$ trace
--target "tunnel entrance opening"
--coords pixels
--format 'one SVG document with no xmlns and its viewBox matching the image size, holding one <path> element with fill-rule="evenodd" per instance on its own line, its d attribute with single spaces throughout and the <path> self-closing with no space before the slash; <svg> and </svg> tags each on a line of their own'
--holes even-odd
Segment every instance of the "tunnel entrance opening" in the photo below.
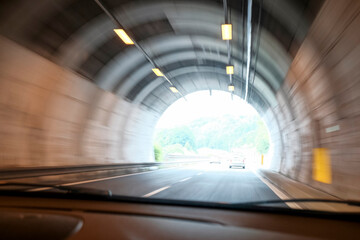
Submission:
<svg viewBox="0 0 360 240">
<path fill-rule="evenodd" d="M 267 126 L 254 108 L 239 97 L 224 91 L 199 91 L 187 95 L 186 99 L 182 98 L 173 103 L 163 114 L 160 118 L 156 126 L 153 143 L 154 143 L 154 156 L 156 161 L 186 161 L 197 160 L 207 162 L 211 164 L 219 164 L 219 166 L 233 168 L 246 168 L 255 169 L 261 167 L 269 167 L 271 163 L 271 156 L 272 148 Z"/>
</svg>

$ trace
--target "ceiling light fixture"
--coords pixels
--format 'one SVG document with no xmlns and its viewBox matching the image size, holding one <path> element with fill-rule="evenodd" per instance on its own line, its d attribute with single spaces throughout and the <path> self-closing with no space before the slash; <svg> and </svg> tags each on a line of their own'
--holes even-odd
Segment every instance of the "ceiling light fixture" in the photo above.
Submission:
<svg viewBox="0 0 360 240">
<path fill-rule="evenodd" d="M 134 43 L 131 39 L 123 29 L 114 29 L 114 31 L 121 39 L 125 44 L 129 45 L 133 45 Z"/>
<path fill-rule="evenodd" d="M 233 74 L 234 74 L 234 67 L 232 66 L 226 66 L 226 73 L 230 75 Z"/>
<path fill-rule="evenodd" d="M 160 77 L 164 76 L 164 74 L 157 68 L 153 68 L 152 70 L 156 75 Z"/>
<path fill-rule="evenodd" d="M 172 86 L 169 87 L 172 92 L 174 93 L 178 93 L 179 92 L 176 87 Z"/>
<path fill-rule="evenodd" d="M 229 84 L 228 86 L 228 90 L 232 92 L 235 90 L 235 86 L 233 84 Z"/>
<path fill-rule="evenodd" d="M 223 24 L 221 25 L 222 33 L 222 39 L 225 40 L 232 40 L 232 24 Z"/>
</svg>

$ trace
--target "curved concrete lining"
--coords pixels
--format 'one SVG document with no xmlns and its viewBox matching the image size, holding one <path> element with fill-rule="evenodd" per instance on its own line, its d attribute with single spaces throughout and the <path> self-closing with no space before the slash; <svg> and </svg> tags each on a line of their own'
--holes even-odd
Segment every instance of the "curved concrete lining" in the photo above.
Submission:
<svg viewBox="0 0 360 240">
<path fill-rule="evenodd" d="M 163 67 L 172 62 L 190 59 L 217 60 L 227 64 L 227 51 L 225 43 L 220 40 L 215 40 L 207 37 L 195 36 L 188 37 L 184 36 L 179 37 L 166 35 L 153 38 L 141 43 L 145 50 L 152 56 L 151 52 L 156 52 L 158 55 L 152 57 L 156 63 Z M 103 88 L 107 90 L 113 90 L 120 81 L 124 86 L 141 81 L 143 77 L 151 71 L 151 67 L 141 54 L 135 49 L 129 49 L 115 57 L 99 72 L 96 82 Z M 258 61 L 259 71 L 267 71 L 266 80 L 273 84 L 275 89 L 279 88 L 285 76 L 291 61 L 289 57 L 285 52 L 276 42 L 272 42 L 269 38 L 270 43 L 265 42 L 261 42 Z M 238 73 L 242 63 L 235 60 L 239 57 L 234 57 L 233 60 Z M 232 51 L 234 56 L 241 56 L 241 51 L 236 48 Z M 124 92 L 128 92 L 129 86 L 118 92 L 123 96 Z M 189 50 L 195 48 L 204 48 L 202 52 Z M 188 52 L 184 51 L 184 47 L 189 47 Z M 178 48 L 182 52 L 175 52 Z M 135 74 L 140 76 L 131 77 Z M 167 54 L 168 49 L 172 50 Z M 134 65 L 137 68 L 134 70 Z M 176 44 L 181 42 L 178 46 Z M 151 51 L 146 50 L 151 49 Z"/>
<path fill-rule="evenodd" d="M 161 3 L 151 2 L 153 3 L 132 4 L 128 4 L 114 11 L 115 15 L 126 28 L 130 28 L 134 26 L 143 24 L 147 22 L 161 19 L 167 17 L 172 25 L 179 33 L 194 26 L 194 23 L 203 23 L 203 28 L 209 29 L 212 36 L 220 36 L 219 29 L 220 24 L 223 23 L 223 10 L 217 4 L 211 3 L 203 4 L 186 2 L 166 3 Z M 75 33 L 65 42 L 61 45 L 57 59 L 60 64 L 71 68 L 75 68 L 80 65 L 86 58 L 106 41 L 109 37 L 114 35 L 113 30 L 113 24 L 106 16 L 102 15 L 90 21 Z M 281 6 L 276 4 L 264 4 L 264 9 L 273 14 L 281 23 L 285 23 L 289 31 L 297 27 L 299 20 L 299 15 L 291 4 L 285 2 Z M 241 22 L 234 21 L 234 29 L 241 29 L 237 24 L 241 25 Z M 234 19 L 241 19 L 234 10 L 232 14 Z M 238 42 L 236 33 L 233 38 Z M 199 28 L 194 33 L 198 32 Z"/>
</svg>

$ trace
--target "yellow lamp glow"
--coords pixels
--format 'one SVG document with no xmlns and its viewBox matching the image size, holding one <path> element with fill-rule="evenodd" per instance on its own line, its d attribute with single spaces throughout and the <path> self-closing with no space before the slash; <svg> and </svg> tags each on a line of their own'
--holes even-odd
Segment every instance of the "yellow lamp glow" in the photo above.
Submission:
<svg viewBox="0 0 360 240">
<path fill-rule="evenodd" d="M 222 33 L 222 39 L 225 40 L 231 40 L 232 38 L 232 24 L 223 24 L 221 25 Z"/>
<path fill-rule="evenodd" d="M 226 73 L 229 74 L 234 74 L 234 67 L 232 66 L 226 66 Z"/>
<path fill-rule="evenodd" d="M 131 39 L 126 33 L 123 29 L 114 29 L 115 33 L 119 36 L 124 43 L 128 45 L 133 45 L 134 43 Z"/>
<path fill-rule="evenodd" d="M 164 76 L 162 72 L 157 68 L 153 68 L 152 70 L 156 75 L 160 77 L 163 76 Z"/>
<path fill-rule="evenodd" d="M 233 84 L 229 84 L 228 86 L 228 90 L 232 92 L 236 89 L 235 88 Z"/>
<path fill-rule="evenodd" d="M 172 86 L 169 87 L 172 92 L 174 93 L 178 93 L 179 92 L 176 87 Z"/>
</svg>

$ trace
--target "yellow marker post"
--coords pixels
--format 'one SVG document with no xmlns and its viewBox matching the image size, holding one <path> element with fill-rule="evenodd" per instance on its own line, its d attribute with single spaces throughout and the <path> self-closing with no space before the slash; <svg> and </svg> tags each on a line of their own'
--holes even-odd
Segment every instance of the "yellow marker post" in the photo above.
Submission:
<svg viewBox="0 0 360 240">
<path fill-rule="evenodd" d="M 265 155 L 261 154 L 261 163 L 262 167 L 264 163 L 264 156 Z"/>
<path fill-rule="evenodd" d="M 330 156 L 327 148 L 314 148 L 313 151 L 313 179 L 320 182 L 330 184 L 332 183 L 331 162 Z"/>
</svg>

